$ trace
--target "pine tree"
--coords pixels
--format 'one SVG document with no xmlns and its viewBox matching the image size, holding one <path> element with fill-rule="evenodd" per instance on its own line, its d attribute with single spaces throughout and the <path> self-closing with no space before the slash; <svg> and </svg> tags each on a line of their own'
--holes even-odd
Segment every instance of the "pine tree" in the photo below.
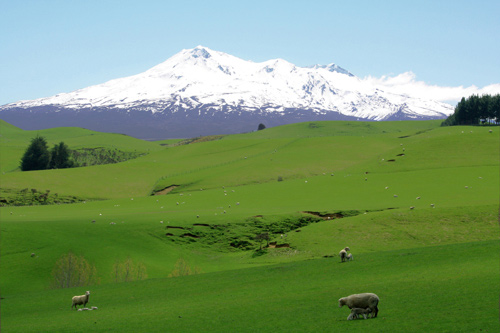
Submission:
<svg viewBox="0 0 500 333">
<path fill-rule="evenodd" d="M 64 142 L 60 142 L 60 143 L 55 145 L 51 151 L 50 168 L 53 169 L 69 168 L 74 166 L 74 162 L 70 158 L 70 151 L 68 147 Z"/>
<path fill-rule="evenodd" d="M 22 171 L 39 170 L 44 170 L 48 168 L 50 160 L 50 156 L 48 148 L 46 139 L 38 135 L 30 141 L 31 143 L 26 150 L 21 160 L 21 164 L 20 166 Z"/>
</svg>

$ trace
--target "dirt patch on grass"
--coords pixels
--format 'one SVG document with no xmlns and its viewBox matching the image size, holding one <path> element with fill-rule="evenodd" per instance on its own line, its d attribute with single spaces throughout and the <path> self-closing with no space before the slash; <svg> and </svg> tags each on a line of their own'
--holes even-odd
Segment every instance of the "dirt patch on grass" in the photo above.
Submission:
<svg viewBox="0 0 500 333">
<path fill-rule="evenodd" d="M 200 238 L 200 236 L 190 233 L 187 233 L 183 234 L 179 237 L 185 237 L 196 238 Z"/>
<path fill-rule="evenodd" d="M 337 219 L 342 218 L 345 216 L 340 213 L 323 213 L 311 211 L 305 211 L 301 213 L 313 215 L 321 218 L 325 220 Z"/>
<path fill-rule="evenodd" d="M 164 195 L 170 192 L 180 186 L 178 185 L 170 185 L 163 189 L 158 191 L 154 192 L 154 195 Z"/>
<path fill-rule="evenodd" d="M 277 244 L 277 242 L 270 242 L 268 246 L 268 248 L 290 248 L 290 244 L 286 243 L 281 244 Z"/>
</svg>

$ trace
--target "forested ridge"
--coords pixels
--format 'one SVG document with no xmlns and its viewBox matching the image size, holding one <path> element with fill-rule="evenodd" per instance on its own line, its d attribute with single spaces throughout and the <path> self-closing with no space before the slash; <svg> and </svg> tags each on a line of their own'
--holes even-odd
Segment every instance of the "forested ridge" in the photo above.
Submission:
<svg viewBox="0 0 500 333">
<path fill-rule="evenodd" d="M 487 124 L 498 125 L 500 121 L 500 94 L 495 95 L 482 95 L 484 96 L 473 95 L 467 98 L 463 97 L 455 108 L 454 113 L 447 118 L 442 124 L 442 126 L 465 125 L 470 125 Z"/>
</svg>

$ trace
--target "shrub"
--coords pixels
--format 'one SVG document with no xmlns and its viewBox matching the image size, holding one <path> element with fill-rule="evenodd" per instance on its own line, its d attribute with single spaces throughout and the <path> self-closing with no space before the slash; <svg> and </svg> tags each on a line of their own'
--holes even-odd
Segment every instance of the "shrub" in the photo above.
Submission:
<svg viewBox="0 0 500 333">
<path fill-rule="evenodd" d="M 126 282 L 131 281 L 144 280 L 148 278 L 147 273 L 145 265 L 141 263 L 134 263 L 130 257 L 122 262 L 116 262 L 113 266 L 113 276 L 115 282 Z"/>
<path fill-rule="evenodd" d="M 52 288 L 56 289 L 59 288 L 66 288 L 99 284 L 99 278 L 98 280 L 96 269 L 94 265 L 90 265 L 86 259 L 82 256 L 79 257 L 70 252 L 61 257 L 56 263 L 52 273 L 53 277 Z"/>
</svg>

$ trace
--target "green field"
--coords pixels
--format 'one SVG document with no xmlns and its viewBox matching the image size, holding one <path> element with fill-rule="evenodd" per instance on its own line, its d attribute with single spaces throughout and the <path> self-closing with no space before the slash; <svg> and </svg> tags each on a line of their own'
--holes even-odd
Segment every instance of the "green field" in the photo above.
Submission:
<svg viewBox="0 0 500 333">
<path fill-rule="evenodd" d="M 74 127 L 25 132 L 0 120 L 0 181 L 2 193 L 12 193 L 27 188 L 81 198 L 82 202 L 74 204 L 0 207 L 0 256 L 1 332 L 79 331 L 168 331 L 253 332 L 257 331 L 448 332 L 499 331 L 500 257 L 498 221 L 500 137 L 498 127 L 439 127 L 440 121 L 370 122 L 310 122 L 277 127 L 251 133 L 196 140 L 191 143 L 174 141 L 148 142 L 121 135 L 95 132 Z M 144 154 L 138 158 L 121 163 L 69 169 L 20 172 L 18 166 L 25 148 L 36 134 L 46 137 L 50 146 L 63 140 L 71 149 L 103 147 Z M 91 285 L 61 289 L 51 289 L 56 261 L 69 252 L 85 258 L 96 270 L 99 282 Z M 376 292 L 381 300 L 377 319 L 347 321 L 348 308 L 338 309 L 338 298 L 360 292 Z M 116 282 L 113 266 L 128 259 L 146 268 L 147 280 Z M 90 289 L 90 305 L 100 308 L 94 311 L 71 311 L 71 296 L 82 294 Z M 271 240 L 282 246 L 260 252 L 256 234 L 269 231 Z M 170 277 L 181 260 L 196 274 Z M 340 264 L 338 251 L 349 245 L 355 260 Z M 174 188 L 165 195 L 151 195 L 170 186 Z"/>
</svg>

